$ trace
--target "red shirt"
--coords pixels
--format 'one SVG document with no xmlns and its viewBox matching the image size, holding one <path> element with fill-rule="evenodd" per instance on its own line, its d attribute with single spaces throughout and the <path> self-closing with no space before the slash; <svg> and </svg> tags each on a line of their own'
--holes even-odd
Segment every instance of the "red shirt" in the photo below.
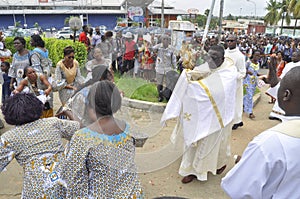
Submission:
<svg viewBox="0 0 300 199">
<path fill-rule="evenodd" d="M 146 64 L 150 64 L 154 63 L 154 61 L 151 55 L 151 53 L 148 49 L 148 47 L 145 51 L 145 56 L 147 59 L 146 60 Z"/>
<path fill-rule="evenodd" d="M 125 50 L 124 59 L 127 60 L 133 60 L 135 56 L 136 51 L 137 49 L 136 42 L 132 40 L 133 41 L 128 42 L 130 41 L 125 41 Z"/>
<path fill-rule="evenodd" d="M 81 32 L 79 36 L 79 41 L 83 43 L 88 47 L 89 47 L 90 43 L 89 38 L 88 38 L 86 33 L 85 32 Z"/>
</svg>

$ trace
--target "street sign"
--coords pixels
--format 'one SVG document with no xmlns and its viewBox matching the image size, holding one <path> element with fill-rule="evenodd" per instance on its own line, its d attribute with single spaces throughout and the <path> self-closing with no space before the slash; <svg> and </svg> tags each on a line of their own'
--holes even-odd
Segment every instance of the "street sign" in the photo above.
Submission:
<svg viewBox="0 0 300 199">
<path fill-rule="evenodd" d="M 136 22 L 144 22 L 144 16 L 133 16 L 133 21 Z"/>
</svg>

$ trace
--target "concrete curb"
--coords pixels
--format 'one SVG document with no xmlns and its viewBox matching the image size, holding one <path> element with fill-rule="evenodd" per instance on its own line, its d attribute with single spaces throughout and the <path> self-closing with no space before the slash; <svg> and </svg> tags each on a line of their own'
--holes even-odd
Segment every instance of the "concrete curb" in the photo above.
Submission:
<svg viewBox="0 0 300 199">
<path fill-rule="evenodd" d="M 164 110 L 167 104 L 168 103 L 156 102 L 150 102 L 138 100 L 136 100 L 124 97 L 122 100 L 122 104 L 123 106 L 132 108 L 139 109 L 147 111 L 151 111 L 161 113 L 163 113 Z M 253 100 L 253 106 L 254 106 L 259 102 L 261 97 L 261 93 L 258 93 L 254 95 Z"/>
<path fill-rule="evenodd" d="M 143 101 L 139 100 L 136 100 L 124 97 L 122 100 L 122 104 L 123 106 L 132 108 L 139 109 L 143 110 L 150 111 L 150 110 L 154 112 L 163 113 L 164 110 L 167 104 L 168 103 L 156 102 L 158 103 L 152 102 Z"/>
<path fill-rule="evenodd" d="M 253 107 L 255 107 L 257 105 L 261 98 L 261 92 L 256 94 L 253 96 Z"/>
</svg>

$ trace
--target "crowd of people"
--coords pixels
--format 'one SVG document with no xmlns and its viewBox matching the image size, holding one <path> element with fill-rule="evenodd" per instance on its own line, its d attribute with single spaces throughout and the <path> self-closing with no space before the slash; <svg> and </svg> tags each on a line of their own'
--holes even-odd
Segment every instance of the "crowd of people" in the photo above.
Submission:
<svg viewBox="0 0 300 199">
<path fill-rule="evenodd" d="M 74 48 L 67 45 L 63 50 L 63 59 L 56 63 L 55 73 L 51 74 L 51 61 L 43 39 L 38 35 L 32 35 L 30 44 L 35 48 L 31 51 L 25 48 L 26 42 L 23 37 L 15 37 L 13 41 L 16 52 L 13 56 L 8 48 L 0 49 L 2 94 L 2 111 L 5 121 L 16 127 L 1 135 L 0 150 L 0 172 L 15 158 L 24 169 L 24 182 L 22 198 L 145 198 L 138 176 L 135 161 L 135 142 L 127 122 L 117 118 L 113 115 L 121 108 L 122 95 L 114 83 L 114 72 L 134 78 L 143 78 L 148 81 L 156 83 L 159 103 L 166 99 L 168 103 L 161 119 L 163 123 L 175 117 L 179 118 L 174 137 L 183 136 L 185 149 L 178 173 L 183 176 L 182 183 L 190 183 L 195 179 L 207 181 L 207 173 L 220 174 L 225 170 L 230 154 L 231 132 L 244 125 L 242 118 L 243 111 L 251 119 L 255 118 L 253 111 L 253 98 L 256 88 L 260 84 L 271 85 L 267 92 L 270 97 L 270 103 L 275 103 L 269 119 L 280 119 L 283 123 L 261 134 L 251 142 L 235 166 L 222 181 L 222 187 L 231 198 L 268 198 L 286 196 L 300 196 L 290 184 L 299 174 L 297 167 L 298 161 L 293 162 L 293 149 L 299 146 L 298 133 L 300 111 L 299 106 L 300 93 L 298 88 L 300 68 L 300 48 L 299 41 L 288 38 L 284 39 L 259 36 L 242 37 L 234 34 L 224 35 L 219 39 L 214 37 L 203 40 L 202 36 L 196 33 L 193 38 L 182 42 L 181 50 L 175 49 L 171 44 L 171 35 L 139 34 L 135 35 L 129 32 L 122 34 L 108 31 L 102 36 L 97 26 L 95 35 L 85 24 L 78 40 L 85 44 L 88 57 L 86 64 L 87 76 L 83 78 Z M 53 111 L 53 92 L 58 92 L 61 108 L 55 115 Z M 267 67 L 270 72 L 266 75 L 259 74 L 259 68 Z M 65 154 L 62 138 L 68 139 L 69 143 Z M 255 167 L 249 168 L 255 164 L 259 166 L 259 172 Z M 251 168 L 256 175 L 248 174 Z M 239 185 L 242 178 L 244 189 Z M 12 63 L 7 61 L 12 55 Z"/>
<path fill-rule="evenodd" d="M 184 142 L 185 149 L 178 173 L 183 176 L 182 183 L 189 183 L 196 179 L 200 181 L 206 181 L 208 172 L 215 174 L 221 174 L 226 168 L 226 163 L 231 156 L 230 147 L 231 131 L 243 126 L 241 115 L 244 110 L 250 119 L 255 118 L 253 111 L 253 97 L 255 89 L 259 84 L 269 84 L 271 88 L 266 91 L 272 98 L 271 103 L 275 103 L 269 119 L 277 119 L 283 122 L 255 137 L 249 144 L 242 156 L 236 158 L 236 164 L 222 180 L 221 186 L 228 195 L 232 198 L 298 198 L 299 194 L 296 190 L 299 173 L 298 167 L 300 162 L 294 158 L 296 154 L 295 149 L 299 147 L 299 131 L 300 123 L 299 100 L 300 94 L 299 85 L 299 48 L 292 48 L 290 57 L 281 53 L 281 42 L 275 44 L 268 40 L 272 47 L 267 52 L 267 46 L 255 45 L 245 45 L 248 49 L 243 54 L 242 39 L 234 35 L 227 35 L 225 44 L 217 45 L 206 43 L 204 47 L 208 52 L 203 58 L 205 63 L 194 67 L 193 71 L 189 69 L 183 70 L 165 110 L 161 120 L 163 124 L 173 118 L 178 117 L 177 124 L 171 137 L 174 143 L 182 137 Z M 264 64 L 269 70 L 267 75 L 259 75 L 259 69 L 263 66 L 265 57 L 268 61 Z M 240 93 L 241 88 L 245 88 L 245 94 Z M 225 53 L 223 47 L 227 48 Z M 292 43 L 297 42 L 291 39 Z"/>
<path fill-rule="evenodd" d="M 31 51 L 25 49 L 26 41 L 21 37 L 14 38 L 14 45 L 17 51 L 13 56 L 11 66 L 6 60 L 1 63 L 1 68 L 3 72 L 3 98 L 2 111 L 6 123 L 16 127 L 1 134 L 0 151 L 0 171 L 4 170 L 7 165 L 15 158 L 24 169 L 24 177 L 22 198 L 73 198 L 77 197 L 88 198 L 143 198 L 143 192 L 138 177 L 134 160 L 135 148 L 134 139 L 131 135 L 129 125 L 125 121 L 115 118 L 113 114 L 121 108 L 121 93 L 115 85 L 113 75 L 110 69 L 111 60 L 104 58 L 102 50 L 97 47 L 93 49 L 93 58 L 87 62 L 88 78 L 81 76 L 79 63 L 76 61 L 74 47 L 66 46 L 63 50 L 63 59 L 56 64 L 55 73 L 51 74 L 51 61 L 48 56 L 48 51 L 45 47 L 45 43 L 39 35 L 32 35 L 31 44 L 35 49 Z M 53 109 L 53 92 L 58 92 L 62 108 L 54 116 Z M 62 139 L 68 139 L 69 152 L 64 153 L 65 147 Z M 93 143 L 89 142 L 91 137 L 95 138 Z M 80 158 L 73 152 L 79 152 Z M 103 157 L 98 156 L 100 151 Z"/>
</svg>

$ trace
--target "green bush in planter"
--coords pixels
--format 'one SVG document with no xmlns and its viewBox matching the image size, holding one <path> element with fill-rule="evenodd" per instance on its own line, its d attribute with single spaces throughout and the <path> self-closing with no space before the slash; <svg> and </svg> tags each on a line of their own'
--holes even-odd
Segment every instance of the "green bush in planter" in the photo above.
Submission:
<svg viewBox="0 0 300 199">
<path fill-rule="evenodd" d="M 87 59 L 87 53 L 85 45 L 81 42 L 75 41 L 75 43 L 71 40 L 61 40 L 54 38 L 43 38 L 44 42 L 45 40 L 45 45 L 46 49 L 48 49 L 49 53 L 49 57 L 52 61 L 53 63 L 53 67 L 56 67 L 56 63 L 62 59 L 63 59 L 63 49 L 68 46 L 72 46 L 75 50 L 75 57 L 76 59 L 79 63 L 82 68 L 85 64 Z M 6 48 L 8 48 L 14 54 L 16 51 L 13 45 L 13 41 L 14 37 L 7 37 L 5 40 Z M 33 51 L 33 47 L 31 47 L 30 42 L 30 37 L 25 37 L 26 43 L 26 48 Z"/>
</svg>

